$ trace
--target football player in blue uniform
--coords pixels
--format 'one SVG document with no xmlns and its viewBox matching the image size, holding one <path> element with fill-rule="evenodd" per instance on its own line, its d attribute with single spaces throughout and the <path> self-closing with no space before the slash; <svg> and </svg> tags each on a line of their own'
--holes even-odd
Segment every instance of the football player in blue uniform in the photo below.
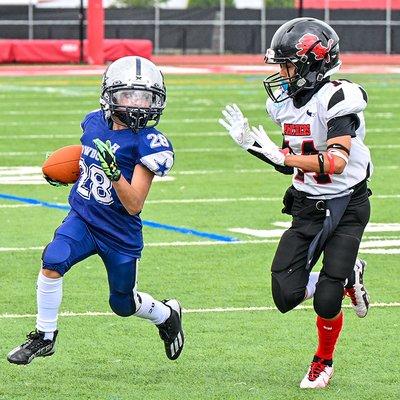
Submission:
<svg viewBox="0 0 400 400">
<path fill-rule="evenodd" d="M 100 101 L 101 109 L 88 114 L 82 122 L 83 134 L 81 138 L 82 150 L 80 161 L 80 178 L 73 186 L 69 196 L 70 212 L 55 232 L 54 238 L 46 247 L 42 256 L 42 264 L 37 283 L 37 312 L 36 330 L 28 334 L 26 342 L 12 350 L 7 357 L 9 362 L 17 364 L 28 364 L 36 357 L 54 354 L 57 335 L 57 317 L 62 298 L 63 275 L 75 264 L 94 254 L 98 254 L 106 267 L 110 291 L 109 300 L 110 307 L 117 315 L 125 317 L 132 315 L 149 320 L 158 328 L 160 337 L 164 342 L 167 357 L 172 360 L 178 359 L 184 344 L 184 337 L 181 321 L 181 306 L 176 299 L 157 301 L 150 294 L 137 291 L 138 263 L 143 246 L 142 223 L 139 216 L 150 188 L 154 175 L 163 176 L 168 173 L 174 163 L 174 153 L 170 141 L 155 128 L 166 104 L 166 92 L 162 74 L 153 63 L 146 59 L 132 56 L 120 58 L 109 66 L 104 74 Z M 53 186 L 58 183 L 47 178 Z"/>
</svg>

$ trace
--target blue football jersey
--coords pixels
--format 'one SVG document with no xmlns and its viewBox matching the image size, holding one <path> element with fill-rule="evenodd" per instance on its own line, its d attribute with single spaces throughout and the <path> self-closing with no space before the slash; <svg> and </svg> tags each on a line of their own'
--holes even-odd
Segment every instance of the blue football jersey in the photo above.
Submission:
<svg viewBox="0 0 400 400">
<path fill-rule="evenodd" d="M 97 137 L 104 142 L 110 140 L 117 162 L 122 174 L 128 182 L 131 182 L 134 169 L 137 164 L 142 164 L 154 173 L 160 176 L 166 175 L 172 167 L 174 160 L 173 148 L 170 142 L 164 135 L 154 128 L 145 128 L 136 133 L 129 129 L 119 130 L 111 130 L 102 110 L 89 113 L 82 122 L 83 134 L 81 138 L 82 150 L 80 161 L 80 178 L 71 189 L 69 200 L 71 207 L 88 225 L 94 235 L 101 237 L 102 241 L 108 244 L 115 249 L 139 258 L 143 247 L 142 230 L 142 223 L 139 215 L 131 215 L 126 211 L 113 188 L 112 183 L 102 170 L 93 140 Z"/>
</svg>

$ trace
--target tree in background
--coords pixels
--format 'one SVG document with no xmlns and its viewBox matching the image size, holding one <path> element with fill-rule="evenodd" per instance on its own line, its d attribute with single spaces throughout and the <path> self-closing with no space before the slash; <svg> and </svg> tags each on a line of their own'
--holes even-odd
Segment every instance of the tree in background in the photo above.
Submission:
<svg viewBox="0 0 400 400">
<path fill-rule="evenodd" d="M 197 7 L 202 8 L 215 7 L 219 7 L 220 5 L 220 0 L 189 0 L 188 3 L 188 7 Z M 225 0 L 225 7 L 235 7 L 234 0 Z"/>
<path fill-rule="evenodd" d="M 294 0 L 265 0 L 265 4 L 266 8 L 293 8 L 295 7 Z"/>
</svg>

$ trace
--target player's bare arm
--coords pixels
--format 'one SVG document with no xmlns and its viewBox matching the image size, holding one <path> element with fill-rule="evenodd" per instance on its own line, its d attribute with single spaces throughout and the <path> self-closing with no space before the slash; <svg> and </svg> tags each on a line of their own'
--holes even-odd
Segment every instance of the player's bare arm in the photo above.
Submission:
<svg viewBox="0 0 400 400">
<path fill-rule="evenodd" d="M 139 213 L 142 209 L 146 198 L 150 189 L 154 174 L 145 167 L 138 164 L 135 168 L 131 183 L 129 183 L 123 176 L 117 181 L 113 182 L 113 186 L 117 193 L 117 194 L 125 209 L 132 215 Z"/>
<path fill-rule="evenodd" d="M 346 159 L 348 159 L 348 154 L 340 148 L 336 148 L 333 150 L 329 150 L 326 152 L 321 152 L 323 159 L 323 172 L 328 173 L 341 174 L 344 170 L 347 164 Z M 284 164 L 287 166 L 296 167 L 308 172 L 314 172 L 321 173 L 321 160 L 319 155 L 300 155 L 288 154 L 284 159 Z M 351 136 L 342 136 L 327 140 L 327 145 L 340 145 L 349 150 L 350 152 L 351 144 Z M 338 152 L 343 155 L 342 156 L 338 155 Z"/>
</svg>

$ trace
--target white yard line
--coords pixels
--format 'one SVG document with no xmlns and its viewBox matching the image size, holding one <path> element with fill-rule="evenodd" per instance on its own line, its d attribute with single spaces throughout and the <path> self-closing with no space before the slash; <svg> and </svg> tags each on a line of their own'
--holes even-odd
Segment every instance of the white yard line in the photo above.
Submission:
<svg viewBox="0 0 400 400">
<path fill-rule="evenodd" d="M 37 204 L 0 204 L 0 208 L 20 208 L 37 207 L 41 205 Z"/>
<path fill-rule="evenodd" d="M 78 141 L 82 133 L 80 131 L 75 134 L 42 134 L 20 133 L 12 137 L 13 141 L 17 140 L 36 139 L 42 140 L 51 139 L 67 139 L 76 138 Z M 204 137 L 227 137 L 227 133 L 224 131 L 218 131 L 196 132 L 190 131 L 192 132 L 178 133 L 171 132 L 167 135 L 171 138 Z M 393 133 L 400 132 L 400 128 L 372 128 L 368 129 L 368 133 Z M 267 131 L 269 135 L 278 136 L 282 136 L 281 131 L 276 130 Z M 10 135 L 6 133 L 4 134 L 0 133 L 0 140 L 11 140 Z M 369 147 L 381 148 L 380 145 L 370 145 Z M 396 145 L 381 145 L 386 146 L 398 146 Z"/>
<path fill-rule="evenodd" d="M 221 148 L 178 148 L 174 148 L 177 153 L 231 153 L 238 152 L 241 150 L 237 147 Z M 0 156 L 6 157 L 30 156 L 35 155 L 44 155 L 48 152 L 44 151 L 43 152 L 35 151 L 12 151 L 10 152 L 0 152 Z M 372 145 L 368 147 L 371 149 L 376 149 L 395 150 L 400 148 L 400 145 Z M 394 165 L 389 167 L 396 170 L 400 167 L 396 165 Z M 388 168 L 388 166 L 378 166 L 378 168 Z"/>
<path fill-rule="evenodd" d="M 248 307 L 221 307 L 211 308 L 189 309 L 183 309 L 184 314 L 219 313 L 246 312 L 259 312 L 278 311 L 276 307 L 270 306 L 259 307 L 252 306 Z M 59 314 L 60 317 L 116 317 L 116 313 L 108 312 L 88 311 L 84 312 L 78 312 L 66 311 Z M 35 318 L 37 314 L 13 314 L 5 313 L 0 315 L 0 319 L 12 319 L 31 318 Z M 378 302 L 376 303 L 371 303 L 369 307 L 376 308 L 395 308 L 400 307 L 400 302 Z M 314 306 L 310 305 L 299 305 L 293 310 L 312 310 Z M 342 308 L 351 308 L 351 305 L 343 305 Z"/>
<path fill-rule="evenodd" d="M 170 199 L 146 200 L 146 204 L 181 204 L 224 203 L 253 202 L 278 202 L 282 201 L 282 197 L 244 197 L 240 198 L 211 198 L 189 199 Z M 34 204 L 20 204 L 0 203 L 0 208 L 22 208 L 37 207 L 40 205 Z M 396 194 L 392 195 L 373 195 L 372 199 L 396 199 L 400 198 L 400 194 Z M 291 223 L 285 222 L 281 223 L 277 222 L 273 224 L 280 227 L 287 228 Z M 57 203 L 57 205 L 68 206 L 68 203 Z M 384 224 L 389 226 L 387 231 L 390 231 L 390 224 Z M 166 180 L 165 176 L 164 178 L 160 178 L 160 180 Z M 374 226 L 374 224 L 370 223 L 370 226 Z M 378 227 L 376 231 L 380 231 Z M 0 180 L 1 183 L 1 177 Z"/>
<path fill-rule="evenodd" d="M 198 246 L 207 246 L 230 245 L 257 244 L 270 243 L 276 243 L 279 241 L 274 239 L 274 240 L 262 239 L 264 240 L 241 240 L 233 242 L 217 241 L 203 240 L 205 241 L 184 241 L 164 242 L 160 242 L 146 243 L 144 247 L 175 247 Z M 30 247 L 0 247 L 0 252 L 9 252 L 32 251 L 36 251 L 43 250 L 45 246 L 34 246 Z"/>
<path fill-rule="evenodd" d="M 0 140 L 18 140 L 35 139 L 43 140 L 54 139 L 62 139 L 75 138 L 79 140 L 82 134 L 79 132 L 75 134 L 19 134 L 12 137 L 11 139 L 9 134 L 0 134 Z M 175 138 L 198 137 L 227 137 L 227 132 L 198 132 L 178 133 L 174 133 L 172 132 L 167 136 L 173 139 Z M 273 131 L 268 134 L 275 135 L 281 135 L 281 132 L 277 131 Z"/>
<path fill-rule="evenodd" d="M 265 239 L 243 240 L 233 241 L 232 242 L 208 240 L 200 241 L 184 241 L 162 242 L 153 242 L 145 243 L 145 248 L 154 247 L 178 247 L 201 246 L 241 245 L 256 244 L 274 244 L 278 243 L 280 237 L 283 232 L 278 230 L 264 231 L 260 230 L 260 234 L 259 237 L 265 237 L 267 232 L 272 239 L 267 238 Z M 372 251 L 376 252 L 376 254 L 397 254 L 397 252 L 400 248 L 400 240 L 394 239 L 391 237 L 374 237 L 374 240 L 367 240 L 361 243 L 360 250 L 361 253 L 368 253 Z M 0 252 L 12 252 L 35 251 L 42 251 L 45 246 L 31 246 L 29 247 L 0 247 Z M 248 232 L 254 236 L 255 236 L 254 232 L 250 233 L 250 230 L 240 229 L 241 233 Z M 239 231 L 239 229 L 234 231 Z"/>
<path fill-rule="evenodd" d="M 239 202 L 261 202 L 280 201 L 283 199 L 279 197 L 244 197 L 242 198 L 221 198 L 199 199 L 171 199 L 151 200 L 147 200 L 145 204 L 178 204 L 185 203 L 183 204 L 192 203 L 216 203 Z"/>
</svg>

